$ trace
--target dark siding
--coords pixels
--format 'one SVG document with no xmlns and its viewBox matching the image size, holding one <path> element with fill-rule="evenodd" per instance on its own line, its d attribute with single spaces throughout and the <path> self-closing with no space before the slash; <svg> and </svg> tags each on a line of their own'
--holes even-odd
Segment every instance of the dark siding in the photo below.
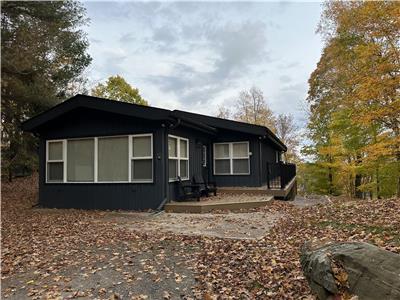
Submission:
<svg viewBox="0 0 400 300">
<path fill-rule="evenodd" d="M 94 136 L 103 136 L 138 133 L 147 133 L 155 130 L 161 128 L 161 124 L 156 121 L 151 121 L 134 118 L 106 112 L 83 108 L 81 109 L 76 109 L 54 120 L 47 123 L 40 128 L 40 135 L 45 138 L 68 138 Z"/>
<path fill-rule="evenodd" d="M 178 199 L 177 188 L 177 183 L 168 183 L 168 144 L 167 135 L 171 134 L 189 139 L 189 175 L 191 180 L 194 174 L 203 175 L 216 182 L 218 186 L 259 186 L 265 183 L 266 173 L 266 162 L 275 162 L 275 150 L 268 140 L 260 140 L 258 136 L 226 130 L 218 130 L 217 135 L 207 134 L 197 130 L 188 128 L 181 125 L 176 128 L 169 128 L 157 121 L 151 121 L 84 108 L 77 108 L 43 125 L 39 131 L 41 139 L 39 152 L 40 156 L 40 168 L 39 195 L 41 204 L 48 207 L 99 209 L 126 209 L 139 210 L 158 207 L 164 199 L 174 200 Z M 45 183 L 45 140 L 54 139 L 132 134 L 153 133 L 154 152 L 153 161 L 154 182 L 141 184 L 133 183 L 93 183 L 89 184 L 71 183 L 63 184 Z M 250 175 L 213 175 L 213 142 L 234 142 L 236 141 L 249 141 L 250 150 L 252 154 L 250 158 Z M 202 145 L 206 145 L 208 159 L 207 168 L 202 167 Z"/>
<path fill-rule="evenodd" d="M 127 209 L 138 210 L 151 208 L 155 210 L 165 197 L 165 186 L 164 175 L 165 171 L 163 149 L 163 129 L 159 123 L 146 123 L 133 118 L 96 111 L 90 111 L 83 109 L 71 112 L 58 119 L 48 123 L 46 127 L 41 128 L 40 159 L 40 191 L 39 195 L 41 204 L 48 207 L 69 208 L 104 209 Z M 127 134 L 135 134 L 138 133 L 153 133 L 153 166 L 154 182 L 141 184 L 135 183 L 91 183 L 87 184 L 75 183 L 58 184 L 50 183 L 45 183 L 45 143 L 46 139 L 100 136 Z"/>
<path fill-rule="evenodd" d="M 263 141 L 262 143 L 261 141 L 262 149 L 263 161 L 266 162 L 276 162 L 276 152 L 277 150 L 271 146 L 268 142 Z"/>
<path fill-rule="evenodd" d="M 261 142 L 261 167 L 260 165 L 261 171 L 261 185 L 262 185 L 266 184 L 267 180 L 267 163 L 270 162 L 276 162 L 276 149 L 274 149 L 268 141 L 264 140 L 262 141 Z"/>
</svg>

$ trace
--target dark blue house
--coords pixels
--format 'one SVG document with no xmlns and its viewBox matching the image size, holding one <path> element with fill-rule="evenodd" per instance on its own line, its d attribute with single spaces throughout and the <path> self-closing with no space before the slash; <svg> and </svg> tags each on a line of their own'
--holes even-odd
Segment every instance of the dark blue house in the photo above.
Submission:
<svg viewBox="0 0 400 300">
<path fill-rule="evenodd" d="M 208 180 L 216 182 L 219 187 L 262 187 L 270 190 L 273 194 L 284 198 L 293 194 L 295 189 L 295 166 L 281 161 L 282 155 L 288 148 L 266 127 L 228 120 L 176 110 L 169 110 L 120 102 L 82 95 L 78 95 L 26 121 L 23 125 L 23 129 L 32 133 L 39 137 L 39 203 L 45 207 L 100 209 L 128 209 L 137 210 L 158 208 L 168 201 L 179 199 L 177 178 L 188 181 L 195 175 L 199 175 Z"/>
</svg>

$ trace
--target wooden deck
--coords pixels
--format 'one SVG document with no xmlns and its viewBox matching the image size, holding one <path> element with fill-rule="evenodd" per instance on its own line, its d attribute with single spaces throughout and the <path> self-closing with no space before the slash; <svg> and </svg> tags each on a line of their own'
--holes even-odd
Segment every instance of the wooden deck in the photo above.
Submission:
<svg viewBox="0 0 400 300">
<path fill-rule="evenodd" d="M 287 198 L 292 189 L 296 189 L 296 178 L 295 178 L 289 182 L 284 189 L 270 189 L 265 185 L 266 186 L 256 187 L 220 187 L 219 186 L 218 191 L 225 194 L 237 195 L 238 194 L 261 195 L 267 195 L 272 196 L 276 198 Z"/>
<path fill-rule="evenodd" d="M 236 210 L 254 208 L 265 206 L 273 200 L 273 196 L 260 197 L 260 199 L 254 199 L 254 197 L 247 198 L 231 197 L 224 197 L 213 200 L 213 197 L 210 197 L 209 200 L 194 201 L 184 202 L 170 202 L 165 205 L 165 212 L 184 213 L 204 213 L 209 212 L 215 210 Z"/>
</svg>

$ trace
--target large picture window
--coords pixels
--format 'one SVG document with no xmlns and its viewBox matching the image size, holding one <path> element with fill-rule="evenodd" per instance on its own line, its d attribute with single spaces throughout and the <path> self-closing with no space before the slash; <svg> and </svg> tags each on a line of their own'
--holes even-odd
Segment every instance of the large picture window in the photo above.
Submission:
<svg viewBox="0 0 400 300">
<path fill-rule="evenodd" d="M 98 181 L 101 182 L 119 181 L 123 182 L 129 180 L 129 142 L 128 135 L 124 137 L 116 137 L 98 138 Z"/>
<path fill-rule="evenodd" d="M 232 143 L 214 143 L 214 175 L 250 175 L 250 163 L 249 142 L 234 142 Z"/>
<path fill-rule="evenodd" d="M 183 180 L 189 179 L 189 140 L 185 138 L 168 135 L 168 144 L 169 166 L 169 180 L 173 181 L 177 180 L 178 176 Z"/>
<path fill-rule="evenodd" d="M 152 134 L 139 134 L 139 135 L 99 137 L 76 139 L 48 141 L 46 151 L 46 182 L 53 183 L 79 183 L 92 182 L 96 183 L 109 182 L 153 182 L 153 145 Z"/>
<path fill-rule="evenodd" d="M 67 142 L 67 182 L 94 182 L 94 138 L 89 139 L 69 140 Z"/>
</svg>

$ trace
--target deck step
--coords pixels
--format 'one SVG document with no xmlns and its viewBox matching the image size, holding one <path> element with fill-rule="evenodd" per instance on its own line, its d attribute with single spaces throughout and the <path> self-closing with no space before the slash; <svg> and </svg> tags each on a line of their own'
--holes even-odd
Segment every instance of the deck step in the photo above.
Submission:
<svg viewBox="0 0 400 300">
<path fill-rule="evenodd" d="M 265 197 L 259 200 L 255 200 L 241 201 L 240 200 L 234 201 L 229 201 L 225 202 L 220 200 L 216 201 L 210 200 L 197 202 L 172 202 L 165 205 L 165 212 L 184 213 L 206 213 L 215 210 L 236 210 L 254 208 L 266 206 L 268 204 L 273 200 L 273 196 Z"/>
<path fill-rule="evenodd" d="M 242 188 L 232 187 L 219 187 L 218 190 L 220 193 L 232 195 L 248 194 L 249 195 L 273 195 L 270 190 L 269 190 L 266 188 L 256 188 L 258 187 L 253 188 L 241 187 Z"/>
</svg>

